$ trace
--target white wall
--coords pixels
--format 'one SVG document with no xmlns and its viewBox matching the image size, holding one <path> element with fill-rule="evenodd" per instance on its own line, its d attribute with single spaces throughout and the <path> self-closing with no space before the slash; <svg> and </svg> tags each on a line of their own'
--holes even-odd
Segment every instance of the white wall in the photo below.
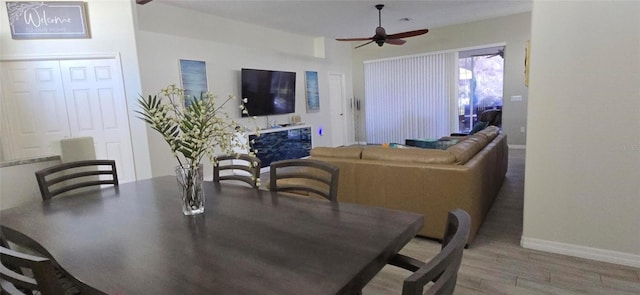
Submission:
<svg viewBox="0 0 640 295">
<path fill-rule="evenodd" d="M 0 59 L 25 59 L 47 57 L 58 58 L 63 57 L 119 54 L 121 59 L 128 107 L 130 111 L 135 104 L 140 88 L 140 83 L 134 30 L 133 11 L 134 1 L 126 0 L 86 0 L 91 37 L 87 39 L 55 39 L 33 40 L 12 40 L 6 7 L 6 1 L 1 1 L 0 8 Z M 146 128 L 143 123 L 138 120 L 134 120 L 135 116 L 133 112 L 129 111 L 130 127 L 136 174 L 137 179 L 149 178 L 151 174 L 148 152 L 148 143 L 146 139 Z"/>
<path fill-rule="evenodd" d="M 326 40 L 323 52 L 327 57 L 323 58 L 315 46 L 319 40 L 313 37 L 290 34 L 170 6 L 160 3 L 153 2 L 138 8 L 137 14 L 139 29 L 137 33 L 142 84 L 145 95 L 158 93 L 160 89 L 170 84 L 180 85 L 178 60 L 183 58 L 206 61 L 209 90 L 223 98 L 229 94 L 240 95 L 240 68 L 251 68 L 292 71 L 297 73 L 296 88 L 296 114 L 301 115 L 303 122 L 312 126 L 314 146 L 332 146 L 327 77 L 328 72 L 340 72 L 346 75 L 347 98 L 351 98 L 351 49 L 349 45 Z M 155 131 L 149 129 L 149 148 L 154 176 L 173 174 L 173 168 L 178 164 L 169 151 L 169 147 Z M 318 71 L 321 112 L 306 113 L 304 71 Z M 237 102 L 228 106 L 227 111 L 231 116 L 251 128 L 252 121 L 241 118 Z M 279 123 L 287 123 L 291 115 L 269 116 L 269 120 L 275 120 Z M 267 127 L 267 117 L 258 117 L 256 121 L 259 127 Z M 205 168 L 205 175 L 210 175 L 212 170 L 208 164 Z M 318 128 L 323 128 L 323 136 L 318 135 Z M 351 126 L 347 131 L 354 138 Z M 159 17 L 170 14 L 171 18 Z"/>
<path fill-rule="evenodd" d="M 530 93 L 527 143 L 523 246 L 532 248 L 630 265 L 640 267 L 640 138 L 640 2 L 556 1 L 550 2 L 534 2 L 532 24 Z"/>
<path fill-rule="evenodd" d="M 41 196 L 35 175 L 35 172 L 45 168 L 62 163 L 59 159 L 54 159 L 56 160 L 45 161 L 19 165 L 3 167 L 0 167 L 0 210 L 14 207 L 26 202 L 41 200 Z"/>
<path fill-rule="evenodd" d="M 522 13 L 509 16 L 469 23 L 430 29 L 429 33 L 425 35 L 406 39 L 407 43 L 401 46 L 387 45 L 382 47 L 372 44 L 353 50 L 354 96 L 364 101 L 363 61 L 391 57 L 473 47 L 490 44 L 501 43 L 506 43 L 503 112 L 503 132 L 507 134 L 509 145 L 526 145 L 525 133 L 520 132 L 520 127 L 526 127 L 527 115 L 528 90 L 524 83 L 524 59 L 526 42 L 530 36 L 530 13 Z M 360 140 L 365 140 L 365 113 L 361 111 L 359 130 Z M 523 96 L 523 101 L 517 102 L 511 102 L 509 98 L 515 95 Z"/>
</svg>

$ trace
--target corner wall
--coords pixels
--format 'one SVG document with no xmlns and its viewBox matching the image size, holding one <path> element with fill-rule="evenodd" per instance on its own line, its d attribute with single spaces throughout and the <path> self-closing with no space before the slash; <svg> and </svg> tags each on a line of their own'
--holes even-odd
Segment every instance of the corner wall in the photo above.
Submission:
<svg viewBox="0 0 640 295">
<path fill-rule="evenodd" d="M 158 93 L 160 89 L 170 84 L 180 85 L 179 66 L 179 59 L 201 60 L 206 62 L 209 90 L 222 98 L 230 94 L 240 97 L 240 69 L 245 68 L 291 71 L 296 72 L 296 114 L 301 116 L 304 123 L 312 126 L 313 146 L 332 146 L 328 76 L 328 72 L 337 72 L 345 74 L 345 87 L 346 99 L 352 98 L 351 79 L 351 49 L 349 45 L 326 39 L 323 49 L 316 46 L 322 43 L 316 38 L 277 31 L 154 2 L 149 3 L 137 9 L 139 29 L 137 33 L 139 54 L 143 91 L 145 95 Z M 152 161 L 152 172 L 154 176 L 174 174 L 173 169 L 177 164 L 164 140 L 153 129 L 149 129 L 149 150 Z M 317 71 L 319 80 L 320 112 L 306 113 L 305 71 Z M 253 124 L 250 119 L 241 118 L 237 103 L 230 103 L 225 111 L 232 117 L 250 128 Z M 287 123 L 292 114 L 268 116 L 268 120 L 280 123 Z M 256 122 L 259 127 L 267 127 L 267 117 L 258 117 Z M 205 175 L 209 175 L 213 172 L 208 162 L 205 166 Z M 352 125 L 346 131 L 349 137 L 353 139 Z M 171 15 L 171 18 L 157 17 L 160 15 Z M 323 129 L 323 136 L 318 133 L 319 127 Z"/>
<path fill-rule="evenodd" d="M 527 116 L 528 89 L 524 84 L 524 62 L 526 42 L 530 36 L 530 29 L 531 13 L 521 13 L 482 21 L 431 29 L 429 33 L 425 35 L 406 39 L 407 43 L 401 46 L 387 45 L 380 47 L 372 44 L 353 50 L 354 96 L 364 102 L 364 91 L 363 62 L 369 60 L 441 51 L 474 47 L 498 43 L 506 43 L 505 58 L 505 68 L 502 124 L 503 132 L 507 134 L 509 145 L 526 145 L 525 133 L 520 131 L 520 127 L 526 127 Z M 365 112 L 361 111 L 358 128 L 359 140 L 365 141 Z M 522 95 L 523 101 L 510 101 L 510 96 Z"/>
<path fill-rule="evenodd" d="M 640 142 L 640 2 L 632 1 L 599 2 L 595 1 L 565 2 L 534 1 L 533 11 L 530 92 L 525 183 L 524 221 L 522 243 L 524 247 L 640 267 Z"/>
</svg>

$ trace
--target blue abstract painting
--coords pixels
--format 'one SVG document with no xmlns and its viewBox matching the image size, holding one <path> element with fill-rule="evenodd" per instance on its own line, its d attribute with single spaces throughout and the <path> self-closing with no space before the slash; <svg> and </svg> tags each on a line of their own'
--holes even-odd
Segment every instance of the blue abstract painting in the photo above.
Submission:
<svg viewBox="0 0 640 295">
<path fill-rule="evenodd" d="M 187 106 L 189 105 L 194 96 L 199 98 L 202 92 L 208 91 L 207 79 L 206 70 L 206 65 L 204 61 L 189 60 L 179 59 L 180 67 L 180 72 L 182 87 L 185 91 L 185 94 L 188 99 L 184 102 Z"/>
<path fill-rule="evenodd" d="M 306 86 L 307 112 L 316 112 L 320 110 L 319 92 L 318 79 L 318 73 L 314 71 L 306 71 L 305 76 Z"/>
</svg>

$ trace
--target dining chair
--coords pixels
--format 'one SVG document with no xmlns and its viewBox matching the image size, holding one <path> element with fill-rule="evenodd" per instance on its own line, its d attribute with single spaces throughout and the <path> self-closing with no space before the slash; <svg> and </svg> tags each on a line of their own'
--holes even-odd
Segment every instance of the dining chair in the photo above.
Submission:
<svg viewBox="0 0 640 295">
<path fill-rule="evenodd" d="M 441 251 L 426 263 L 401 254 L 397 254 L 390 260 L 389 264 L 414 272 L 411 276 L 404 280 L 402 291 L 402 295 L 415 295 L 422 294 L 426 285 L 431 282 L 433 283 L 424 294 L 435 295 L 449 295 L 453 294 L 456 284 L 458 271 L 460 267 L 463 254 L 463 250 L 467 242 L 470 231 L 470 217 L 467 212 L 461 209 L 456 209 L 449 212 L 447 222 L 444 239 L 443 239 Z"/>
<path fill-rule="evenodd" d="M 53 294 L 51 295 L 64 294 L 62 287 L 58 285 L 53 265 L 49 259 L 22 253 L 0 246 L 0 255 L 2 263 L 2 267 L 0 267 L 0 272 L 1 276 L 0 287 L 4 294 L 25 294 L 23 291 L 27 290 L 32 291 L 40 291 L 40 294 L 46 295 Z M 5 266 L 5 263 L 9 263 L 13 266 L 29 269 L 33 274 L 33 278 L 16 271 L 11 270 L 9 266 Z"/>
<path fill-rule="evenodd" d="M 59 164 L 35 172 L 36 177 L 43 200 L 48 200 L 55 196 L 68 191 L 84 187 L 109 184 L 118 186 L 118 179 L 116 167 L 114 160 L 85 160 Z M 98 179 L 99 175 L 110 175 L 110 179 Z"/>
<path fill-rule="evenodd" d="M 314 194 L 319 195 L 333 202 L 337 201 L 337 194 L 339 175 L 339 168 L 329 163 L 311 159 L 292 159 L 272 162 L 270 166 L 270 177 L 269 190 L 274 191 L 289 192 L 297 194 Z"/>
<path fill-rule="evenodd" d="M 14 238 L 8 239 L 4 233 L 6 228 L 0 227 L 0 286 L 1 294 L 8 294 L 12 295 L 21 294 L 40 294 L 44 295 L 51 294 L 77 295 L 83 293 L 76 283 L 62 271 L 49 259 L 40 254 L 42 250 L 38 251 L 24 245 L 32 243 L 29 239 L 22 236 L 17 236 Z M 89 286 L 84 286 L 85 290 L 92 290 Z M 11 245 L 15 246 L 20 249 L 13 249 Z"/>
<path fill-rule="evenodd" d="M 236 180 L 245 182 L 254 188 L 259 188 L 260 184 L 260 178 L 261 162 L 259 158 L 245 154 L 239 154 L 235 155 L 227 155 L 217 156 L 214 166 L 213 175 L 214 173 L 213 181 L 218 182 L 228 180 Z M 231 174 L 226 175 L 221 175 L 221 172 L 229 170 Z"/>
</svg>

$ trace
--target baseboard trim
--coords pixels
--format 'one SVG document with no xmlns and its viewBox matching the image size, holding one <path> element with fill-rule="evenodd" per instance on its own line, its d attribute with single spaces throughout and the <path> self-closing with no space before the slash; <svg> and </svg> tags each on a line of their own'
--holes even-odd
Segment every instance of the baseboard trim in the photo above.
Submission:
<svg viewBox="0 0 640 295">
<path fill-rule="evenodd" d="M 521 246 L 525 248 L 536 250 L 577 257 L 599 261 L 640 268 L 640 255 L 631 254 L 627 253 L 600 249 L 551 241 L 532 238 L 522 237 L 521 240 Z"/>
<path fill-rule="evenodd" d="M 526 145 L 509 145 L 511 144 L 508 145 L 509 149 L 526 149 Z"/>
</svg>

